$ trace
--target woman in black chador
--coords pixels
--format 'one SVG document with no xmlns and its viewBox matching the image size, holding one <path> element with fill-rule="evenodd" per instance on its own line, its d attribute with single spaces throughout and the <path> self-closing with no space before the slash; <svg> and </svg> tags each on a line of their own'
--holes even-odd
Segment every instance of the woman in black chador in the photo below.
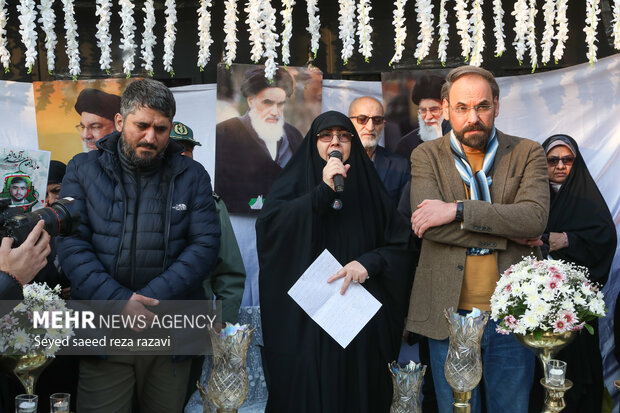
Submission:
<svg viewBox="0 0 620 413">
<path fill-rule="evenodd" d="M 351 121 L 340 112 L 327 112 L 316 118 L 302 144 L 274 184 L 256 223 L 258 253 L 260 268 L 259 283 L 266 373 L 269 395 L 266 412 L 290 413 L 388 412 L 391 404 L 392 386 L 387 364 L 397 358 L 406 314 L 416 254 L 413 245 L 410 225 L 396 210 L 365 151 Z M 344 279 L 343 289 L 351 283 L 361 283 L 382 305 L 377 313 L 348 346 L 344 349 L 313 321 L 286 293 L 325 248 L 344 266 L 337 276 Z M 337 174 L 344 175 L 344 193 L 334 192 L 333 176 Z M 328 155 L 335 150 L 342 152 L 342 161 Z M 342 202 L 334 208 L 336 198 Z"/>
<path fill-rule="evenodd" d="M 547 159 L 550 187 L 551 206 L 547 228 L 543 236 L 543 254 L 554 259 L 559 259 L 585 267 L 589 270 L 591 280 L 597 283 L 602 288 L 608 277 L 616 246 L 616 231 L 610 212 L 595 182 L 589 172 L 575 140 L 568 135 L 552 135 L 543 144 Z M 603 393 L 602 361 L 599 346 L 597 323 L 596 319 L 588 323 L 596 329 L 594 335 L 590 335 L 585 329 L 581 331 L 573 342 L 559 353 L 556 358 L 567 362 L 567 377 L 573 381 L 574 387 L 565 393 L 566 407 L 564 412 L 600 412 Z"/>
</svg>

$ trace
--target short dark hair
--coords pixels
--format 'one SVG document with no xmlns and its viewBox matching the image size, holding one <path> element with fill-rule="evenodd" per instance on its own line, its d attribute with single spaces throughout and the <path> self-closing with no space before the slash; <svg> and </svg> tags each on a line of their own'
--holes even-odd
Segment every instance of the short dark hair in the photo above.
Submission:
<svg viewBox="0 0 620 413">
<path fill-rule="evenodd" d="M 120 112 L 123 118 L 141 108 L 150 108 L 158 111 L 165 115 L 172 123 L 176 110 L 176 105 L 174 97 L 170 89 L 160 82 L 149 78 L 134 81 L 128 85 L 121 97 L 121 103 Z"/>
<path fill-rule="evenodd" d="M 492 73 L 485 69 L 476 66 L 464 65 L 451 70 L 446 77 L 446 81 L 443 85 L 441 91 L 441 98 L 444 99 L 449 100 L 449 93 L 453 83 L 460 78 L 464 76 L 471 75 L 479 76 L 486 80 L 491 88 L 493 98 L 499 98 L 499 87 Z"/>
<path fill-rule="evenodd" d="M 21 183 L 27 184 L 25 185 L 28 186 L 28 182 L 24 177 L 18 176 L 16 177 L 15 177 L 11 180 L 10 185 Z"/>
</svg>

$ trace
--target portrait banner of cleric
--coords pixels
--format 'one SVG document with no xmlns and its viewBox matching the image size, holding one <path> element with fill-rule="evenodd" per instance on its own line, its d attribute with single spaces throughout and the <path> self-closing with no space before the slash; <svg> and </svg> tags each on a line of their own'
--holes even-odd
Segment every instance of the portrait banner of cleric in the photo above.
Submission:
<svg viewBox="0 0 620 413">
<path fill-rule="evenodd" d="M 428 337 L 434 385 L 440 413 L 452 412 L 453 395 L 443 373 L 449 344 L 449 334 L 443 311 L 452 308 L 465 315 L 474 308 L 489 311 L 491 298 L 500 274 L 526 256 L 533 254 L 541 258 L 541 236 L 545 229 L 549 212 L 549 188 L 545 154 L 540 144 L 531 140 L 508 135 L 495 128 L 494 121 L 500 112 L 499 87 L 493 75 L 485 69 L 469 66 L 461 66 L 450 71 L 442 88 L 443 115 L 451 123 L 452 131 L 440 138 L 420 144 L 411 155 L 411 187 L 412 229 L 422 240 L 422 248 L 412 290 L 406 329 Z M 503 335 L 496 332 L 497 323 L 489 319 L 482 336 L 482 359 L 486 409 L 487 413 L 526 412 L 534 374 L 534 354 L 511 335 Z M 472 393 L 472 412 L 479 413 L 481 409 L 481 394 L 478 387 Z"/>
<path fill-rule="evenodd" d="M 116 114 L 120 112 L 120 96 L 112 94 L 93 88 L 85 88 L 79 94 L 74 107 L 76 111 L 80 116 L 80 123 L 75 127 L 80 134 L 84 151 L 86 152 L 97 149 L 96 143 L 105 136 L 115 131 L 114 119 Z"/>
<path fill-rule="evenodd" d="M 307 128 L 300 124 L 308 118 L 308 110 L 317 110 L 313 117 L 320 113 L 320 107 L 303 105 L 306 98 L 316 101 L 317 96 L 308 96 L 309 83 L 320 81 L 323 77 L 307 76 L 305 68 L 278 68 L 271 81 L 265 77 L 265 70 L 263 66 L 245 65 L 231 65 L 230 70 L 218 71 L 218 86 L 226 84 L 228 90 L 239 90 L 241 95 L 238 105 L 230 104 L 230 96 L 226 108 L 236 107 L 241 108 L 239 115 L 222 121 L 216 125 L 215 190 L 222 198 L 232 213 L 259 212 L 272 184 L 300 145 Z M 218 95 L 218 112 L 224 107 L 220 103 L 225 97 Z"/>
</svg>

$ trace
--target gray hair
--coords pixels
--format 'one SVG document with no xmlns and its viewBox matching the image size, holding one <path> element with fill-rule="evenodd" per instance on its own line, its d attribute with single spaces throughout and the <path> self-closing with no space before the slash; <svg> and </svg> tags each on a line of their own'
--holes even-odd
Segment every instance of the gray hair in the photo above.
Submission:
<svg viewBox="0 0 620 413">
<path fill-rule="evenodd" d="M 446 81 L 442 87 L 441 92 L 441 98 L 444 99 L 449 100 L 449 93 L 453 83 L 463 76 L 472 75 L 480 76 L 487 81 L 491 89 L 493 98 L 499 98 L 499 87 L 492 73 L 485 69 L 474 66 L 464 65 L 451 70 L 446 77 Z"/>
<path fill-rule="evenodd" d="M 174 97 L 170 89 L 160 82 L 149 78 L 134 81 L 128 85 L 121 97 L 120 112 L 124 119 L 128 114 L 134 113 L 138 108 L 150 108 L 156 110 L 166 116 L 172 123 L 176 110 L 176 105 Z"/>
</svg>

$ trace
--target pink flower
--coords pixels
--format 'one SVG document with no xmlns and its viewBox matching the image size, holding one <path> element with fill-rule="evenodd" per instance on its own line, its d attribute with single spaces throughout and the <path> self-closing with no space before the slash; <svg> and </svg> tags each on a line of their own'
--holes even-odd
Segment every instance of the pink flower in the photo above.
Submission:
<svg viewBox="0 0 620 413">
<path fill-rule="evenodd" d="M 567 328 L 567 323 L 565 322 L 563 318 L 558 318 L 553 324 L 554 328 L 554 332 L 559 333 L 565 332 Z"/>
<path fill-rule="evenodd" d="M 510 292 L 512 288 L 511 289 L 511 284 L 507 284 L 505 287 L 505 290 L 509 292 Z"/>
<path fill-rule="evenodd" d="M 572 325 L 577 321 L 576 316 L 573 312 L 565 310 L 563 310 L 558 313 L 558 318 L 563 318 L 565 322 Z"/>
<path fill-rule="evenodd" d="M 496 327 L 496 332 L 503 335 L 509 335 L 510 333 L 510 331 L 506 329 L 499 326 Z"/>
<path fill-rule="evenodd" d="M 508 316 L 504 318 L 504 322 L 510 327 L 515 327 L 517 323 L 517 322 L 516 318 L 512 315 L 508 315 Z"/>
<path fill-rule="evenodd" d="M 546 280 L 545 285 L 548 289 L 554 290 L 559 287 L 560 283 L 560 281 L 554 278 L 551 278 Z"/>
<path fill-rule="evenodd" d="M 577 331 L 583 329 L 585 324 L 585 321 L 578 324 L 573 325 L 571 330 L 573 331 Z"/>
</svg>

